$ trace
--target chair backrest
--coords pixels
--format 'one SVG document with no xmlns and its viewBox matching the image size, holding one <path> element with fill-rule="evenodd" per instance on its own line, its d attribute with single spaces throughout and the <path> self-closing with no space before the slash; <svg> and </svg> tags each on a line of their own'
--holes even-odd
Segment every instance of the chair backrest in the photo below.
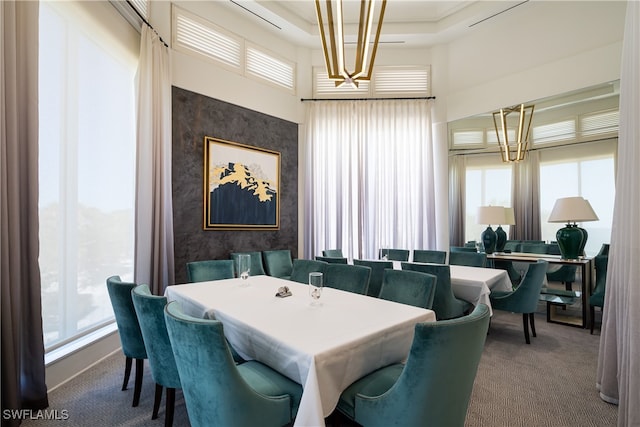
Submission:
<svg viewBox="0 0 640 427">
<path fill-rule="evenodd" d="M 444 264 L 446 261 L 446 255 L 447 255 L 446 251 L 430 250 L 413 250 L 413 257 L 412 262 L 420 262 L 435 263 Z"/>
<path fill-rule="evenodd" d="M 610 247 L 610 244 L 604 243 L 603 243 L 597 255 L 603 255 L 608 256 Z"/>
<path fill-rule="evenodd" d="M 235 276 L 233 260 L 206 260 L 204 261 L 196 261 L 187 263 L 187 278 L 189 282 L 199 282 L 234 278 Z"/>
<path fill-rule="evenodd" d="M 400 303 L 428 309 L 432 309 L 437 277 L 430 274 L 407 270 L 402 270 L 386 269 L 384 272 L 382 286 L 379 294 L 379 298 Z"/>
<path fill-rule="evenodd" d="M 385 255 L 387 260 L 402 261 L 408 261 L 410 252 L 409 250 L 400 249 L 384 248 L 379 249 L 379 259 L 384 259 Z"/>
<path fill-rule="evenodd" d="M 165 306 L 165 318 L 167 329 L 180 378 L 190 423 L 194 427 L 218 425 L 222 426 L 241 425 L 245 426 L 284 425 L 291 421 L 291 401 L 288 395 L 271 398 L 258 393 L 248 385 L 238 371 L 224 336 L 222 323 L 216 320 L 198 319 L 184 314 L 176 301 Z"/>
<path fill-rule="evenodd" d="M 325 262 L 329 263 L 346 264 L 348 263 L 348 259 L 345 257 L 334 257 L 320 256 L 316 256 L 315 258 L 316 260 Z"/>
<path fill-rule="evenodd" d="M 393 262 L 391 261 L 364 260 L 358 259 L 354 259 L 353 261 L 354 265 L 365 266 L 371 268 L 371 273 L 369 282 L 369 286 L 367 291 L 367 295 L 375 297 L 378 297 L 382 286 L 383 276 L 385 269 L 393 269 Z"/>
<path fill-rule="evenodd" d="M 402 269 L 416 271 L 433 275 L 437 278 L 432 308 L 436 313 L 437 319 L 448 319 L 459 316 L 456 308 L 455 298 L 451 286 L 450 265 L 433 264 L 401 263 Z"/>
<path fill-rule="evenodd" d="M 490 315 L 487 305 L 479 304 L 470 315 L 455 319 L 433 322 L 416 323 L 413 343 L 406 364 L 394 385 L 385 393 L 377 397 L 362 396 L 356 395 L 355 401 L 356 415 L 355 419 L 359 424 L 367 426 L 386 426 L 390 425 L 427 427 L 434 426 L 463 426 L 488 329 Z"/>
<path fill-rule="evenodd" d="M 456 252 L 454 251 L 449 253 L 449 265 L 457 265 L 479 267 L 486 267 L 486 253 L 470 252 Z"/>
<path fill-rule="evenodd" d="M 279 250 L 263 251 L 263 255 L 266 273 L 271 276 L 283 278 L 287 278 L 291 275 L 293 264 L 290 250 L 286 249 L 287 250 Z"/>
<path fill-rule="evenodd" d="M 327 264 L 324 285 L 330 287 L 359 294 L 366 295 L 368 290 L 371 272 L 371 268 L 365 266 L 337 264 Z"/>
<path fill-rule="evenodd" d="M 548 246 L 544 243 L 529 243 L 525 242 L 520 245 L 519 250 L 519 251 L 524 253 L 547 254 L 548 252 Z"/>
<path fill-rule="evenodd" d="M 518 240 L 507 240 L 505 244 L 505 246 L 503 250 L 508 251 L 517 252 L 522 241 Z"/>
<path fill-rule="evenodd" d="M 594 257 L 595 266 L 595 270 L 596 280 L 594 289 L 591 293 L 591 297 L 590 301 L 591 305 L 603 306 L 603 299 L 606 288 L 606 280 L 608 264 L 608 255 L 598 255 Z"/>
<path fill-rule="evenodd" d="M 167 298 L 163 296 L 156 296 L 151 294 L 148 285 L 143 284 L 133 288 L 132 297 L 145 345 L 153 378 L 156 383 L 166 388 L 181 388 L 180 378 L 172 351 L 164 317 L 164 308 L 167 303 Z"/>
<path fill-rule="evenodd" d="M 477 253 L 477 249 L 475 248 L 467 247 L 451 246 L 450 249 L 450 253 L 457 252 L 468 252 Z"/>
<path fill-rule="evenodd" d="M 535 263 L 530 263 L 527 271 L 518 286 L 509 297 L 509 306 L 513 309 L 510 311 L 521 313 L 533 313 L 536 311 L 538 302 L 548 266 L 548 262 L 543 260 L 539 260 Z"/>
<path fill-rule="evenodd" d="M 343 253 L 341 249 L 328 249 L 322 251 L 322 256 L 325 257 L 344 258 L 344 257 Z"/>
<path fill-rule="evenodd" d="M 301 283 L 308 284 L 309 280 L 309 274 L 312 272 L 320 272 L 324 274 L 326 267 L 329 264 L 323 261 L 303 259 L 294 259 L 292 269 L 290 280 L 295 281 Z"/>
<path fill-rule="evenodd" d="M 142 334 L 132 298 L 131 291 L 136 287 L 136 283 L 122 282 L 120 276 L 112 276 L 107 278 L 106 282 L 118 329 L 123 352 L 125 356 L 134 359 L 146 359 L 147 355 Z"/>
<path fill-rule="evenodd" d="M 235 268 L 237 271 L 237 267 L 239 256 L 243 254 L 249 254 L 251 259 L 250 270 L 250 276 L 266 275 L 265 271 L 262 258 L 262 254 L 259 250 L 254 252 L 236 252 L 229 254 L 234 263 Z"/>
</svg>

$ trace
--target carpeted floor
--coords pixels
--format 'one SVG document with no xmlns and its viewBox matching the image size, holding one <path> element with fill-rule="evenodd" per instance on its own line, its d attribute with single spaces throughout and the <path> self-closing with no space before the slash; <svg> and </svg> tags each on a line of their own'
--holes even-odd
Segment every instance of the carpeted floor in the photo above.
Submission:
<svg viewBox="0 0 640 427">
<path fill-rule="evenodd" d="M 467 415 L 466 426 L 496 427 L 541 426 L 565 427 L 574 426 L 584 427 L 591 426 L 598 427 L 615 426 L 617 422 L 617 407 L 601 400 L 595 386 L 599 339 L 599 331 L 590 336 L 588 329 L 546 323 L 542 304 L 536 318 L 537 335 L 529 346 L 525 344 L 522 326 L 522 315 L 495 311 L 477 375 Z M 140 405 L 132 409 L 133 380 L 128 391 L 120 391 L 125 358 L 118 353 L 50 393 L 50 410 L 67 411 L 68 419 L 63 421 L 43 420 L 26 420 L 22 425 L 27 427 L 50 426 L 162 426 L 164 422 L 164 409 L 157 420 L 151 421 L 154 387 L 148 367 L 145 373 Z M 190 426 L 182 393 L 177 390 L 174 427 Z M 334 415 L 328 419 L 328 427 L 351 426 L 343 417 Z"/>
</svg>

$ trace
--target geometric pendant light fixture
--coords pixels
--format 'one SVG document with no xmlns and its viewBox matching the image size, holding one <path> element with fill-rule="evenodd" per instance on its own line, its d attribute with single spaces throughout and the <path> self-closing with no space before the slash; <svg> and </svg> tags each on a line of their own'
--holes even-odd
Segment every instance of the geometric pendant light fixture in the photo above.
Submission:
<svg viewBox="0 0 640 427">
<path fill-rule="evenodd" d="M 528 148 L 531 124 L 534 110 L 534 105 L 525 106 L 523 103 L 518 106 L 503 108 L 498 111 L 493 113 L 494 126 L 501 155 L 502 161 L 506 163 L 517 162 L 524 160 Z"/>
</svg>

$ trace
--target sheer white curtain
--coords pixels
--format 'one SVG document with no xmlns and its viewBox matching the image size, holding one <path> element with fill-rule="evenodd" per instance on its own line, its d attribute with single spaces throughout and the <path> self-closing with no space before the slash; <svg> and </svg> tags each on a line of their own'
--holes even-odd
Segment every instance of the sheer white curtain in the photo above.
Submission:
<svg viewBox="0 0 640 427">
<path fill-rule="evenodd" d="M 330 248 L 341 248 L 346 256 L 353 258 L 376 258 L 380 247 L 391 247 L 409 249 L 436 248 L 436 150 L 433 142 L 431 103 L 425 100 L 391 100 L 386 101 L 322 101 L 309 103 L 307 113 L 307 139 L 305 221 L 305 254 L 311 258 Z"/>
<path fill-rule="evenodd" d="M 163 294 L 165 287 L 174 281 L 174 263 L 171 180 L 171 92 L 170 55 L 169 51 L 154 30 L 144 24 L 142 31 L 139 66 L 137 79 L 138 89 L 137 109 L 138 127 L 137 133 L 136 228 L 135 259 L 135 282 L 148 284 L 155 294 Z"/>
<path fill-rule="evenodd" d="M 620 97 L 620 126 L 618 148 L 618 163 L 611 243 L 609 259 L 597 376 L 597 385 L 604 400 L 619 403 L 618 426 L 636 426 L 640 424 L 640 346 L 640 287 L 637 282 L 640 277 L 640 264 L 638 258 L 640 251 L 640 203 L 638 187 L 640 180 L 640 170 L 637 165 L 640 161 L 640 124 L 638 120 L 640 113 L 640 2 L 628 1 L 622 57 Z"/>
</svg>

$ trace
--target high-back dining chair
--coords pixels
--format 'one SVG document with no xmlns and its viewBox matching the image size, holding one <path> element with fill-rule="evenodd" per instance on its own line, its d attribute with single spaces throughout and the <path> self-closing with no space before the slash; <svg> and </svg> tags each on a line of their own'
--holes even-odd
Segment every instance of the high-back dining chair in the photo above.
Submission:
<svg viewBox="0 0 640 427">
<path fill-rule="evenodd" d="M 328 249 L 322 251 L 322 256 L 324 257 L 343 258 L 345 258 L 341 249 Z"/>
<path fill-rule="evenodd" d="M 132 406 L 134 407 L 138 406 L 141 392 L 144 368 L 144 360 L 148 358 L 142 334 L 132 298 L 132 290 L 136 287 L 136 283 L 123 282 L 119 276 L 110 276 L 106 281 L 108 292 L 113 309 L 115 317 L 123 352 L 125 356 L 125 370 L 122 391 L 127 389 L 133 361 L 135 359 L 136 363 L 134 392 Z"/>
<path fill-rule="evenodd" d="M 350 292 L 366 295 L 368 290 L 371 272 L 371 268 L 364 266 L 356 265 L 334 264 L 328 264 L 325 271 L 325 278 L 324 285 L 330 287 Z"/>
<path fill-rule="evenodd" d="M 413 250 L 413 256 L 412 261 L 417 262 L 434 263 L 445 264 L 446 258 L 447 253 L 445 251 L 433 250 Z"/>
<path fill-rule="evenodd" d="M 589 299 L 590 319 L 590 333 L 593 334 L 595 322 L 595 307 L 603 308 L 606 288 L 606 280 L 608 264 L 608 255 L 596 255 L 594 259 L 595 264 L 596 282 L 595 287 L 593 290 Z"/>
<path fill-rule="evenodd" d="M 165 320 L 170 341 L 180 377 L 190 423 L 194 427 L 217 426 L 269 426 L 278 427 L 289 424 L 295 418 L 302 393 L 302 387 L 298 384 L 261 363 L 254 361 L 248 361 L 240 365 L 235 364 L 225 338 L 222 322 L 215 320 L 194 318 L 183 313 L 178 302 L 173 301 L 165 306 Z"/>
<path fill-rule="evenodd" d="M 449 253 L 449 265 L 457 265 L 477 267 L 485 267 L 487 258 L 485 253 L 471 252 L 459 252 L 453 251 Z"/>
<path fill-rule="evenodd" d="M 286 279 L 290 278 L 292 270 L 293 264 L 290 250 L 286 249 L 284 250 L 277 250 L 263 251 L 263 256 L 267 275 Z"/>
<path fill-rule="evenodd" d="M 402 263 L 401 265 L 403 270 L 409 270 L 421 272 L 433 275 L 437 277 L 436 286 L 432 308 L 435 311 L 437 320 L 442 320 L 455 318 L 463 316 L 473 309 L 472 303 L 456 298 L 452 290 L 451 286 L 450 265 L 413 263 Z"/>
<path fill-rule="evenodd" d="M 152 295 L 147 284 L 142 284 L 132 289 L 132 297 L 147 352 L 152 377 L 156 384 L 152 420 L 157 418 L 162 396 L 163 388 L 166 388 L 165 409 L 165 427 L 172 427 L 175 403 L 175 390 L 181 388 L 180 378 L 172 351 L 164 319 L 164 308 L 167 303 L 167 297 Z"/>
<path fill-rule="evenodd" d="M 399 261 L 408 261 L 410 252 L 409 250 L 400 249 L 384 248 L 379 249 L 379 259 L 384 259 L 386 255 L 386 260 Z"/>
<path fill-rule="evenodd" d="M 532 336 L 536 337 L 534 317 L 548 265 L 548 261 L 539 260 L 535 263 L 530 263 L 528 269 L 523 278 L 519 286 L 513 291 L 493 291 L 489 294 L 490 298 L 492 309 L 507 311 L 515 313 L 522 313 L 523 317 L 523 325 L 526 344 L 530 344 L 529 329 L 529 323 L 531 327 Z"/>
<path fill-rule="evenodd" d="M 235 276 L 233 260 L 205 260 L 203 261 L 195 261 L 187 263 L 187 278 L 189 282 L 200 282 L 234 278 Z"/>
<path fill-rule="evenodd" d="M 309 280 L 309 274 L 312 272 L 320 272 L 324 274 L 326 267 L 329 264 L 323 261 L 303 259 L 293 259 L 293 265 L 290 280 L 295 281 L 301 283 L 308 284 Z"/>
<path fill-rule="evenodd" d="M 346 264 L 348 263 L 348 259 L 345 257 L 334 257 L 320 256 L 316 256 L 315 258 L 316 260 L 325 262 L 329 263 Z"/>
<path fill-rule="evenodd" d="M 457 319 L 433 322 L 416 323 L 412 346 L 405 365 L 396 364 L 385 367 L 371 373 L 353 383 L 342 392 L 337 408 L 343 414 L 360 425 L 370 427 L 385 427 L 389 426 L 420 427 L 463 426 L 488 329 L 490 314 L 487 305 L 479 304 L 471 314 Z"/>
<path fill-rule="evenodd" d="M 432 309 L 437 277 L 433 275 L 416 271 L 387 269 L 383 272 L 383 281 L 378 298 L 427 309 Z"/>
<path fill-rule="evenodd" d="M 368 296 L 378 297 L 382 286 L 383 276 L 385 269 L 393 269 L 393 261 L 364 260 L 360 259 L 354 259 L 352 264 L 356 265 L 369 267 L 371 271 L 367 293 Z"/>
<path fill-rule="evenodd" d="M 237 267 L 239 256 L 246 254 L 250 255 L 250 276 L 266 275 L 265 271 L 262 258 L 262 253 L 259 251 L 255 251 L 253 252 L 234 252 L 230 254 L 231 259 L 234 261 L 234 265 L 237 271 Z"/>
</svg>

